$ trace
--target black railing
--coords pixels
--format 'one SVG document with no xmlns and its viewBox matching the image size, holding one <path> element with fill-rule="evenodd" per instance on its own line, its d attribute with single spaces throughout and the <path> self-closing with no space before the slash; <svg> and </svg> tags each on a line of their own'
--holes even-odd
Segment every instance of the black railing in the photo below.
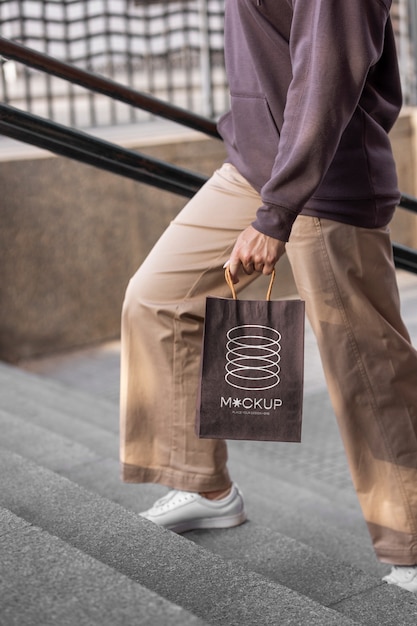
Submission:
<svg viewBox="0 0 417 626">
<path fill-rule="evenodd" d="M 207 179 L 200 175 L 118 146 L 90 135 L 18 110 L 3 103 L 0 107 L 0 133 L 10 137 L 92 165 L 190 198 Z M 16 60 L 51 73 L 59 72 L 60 76 L 93 90 L 121 100 L 128 99 L 133 105 L 207 134 L 213 137 L 219 137 L 215 125 L 211 121 L 179 108 L 173 107 L 152 97 L 146 96 L 116 83 L 57 61 L 19 45 L 0 37 L 0 54 L 6 56 L 11 55 Z M 398 268 L 417 273 L 417 251 L 394 242 L 393 246 L 395 263 Z M 399 206 L 417 214 L 417 199 L 403 193 Z"/>
<path fill-rule="evenodd" d="M 141 93 L 114 81 L 58 60 L 50 56 L 31 49 L 4 38 L 0 36 L 0 55 L 19 62 L 27 66 L 65 80 L 72 84 L 78 85 L 92 92 L 99 93 L 110 98 L 149 112 L 155 115 L 180 124 L 214 137 L 219 137 L 215 123 L 204 117 L 167 103 L 152 96 Z"/>
<path fill-rule="evenodd" d="M 99 139 L 79 130 L 70 129 L 63 125 L 48 121 L 6 105 L 0 104 L 0 133 L 14 139 L 46 149 L 54 153 L 71 158 L 150 185 L 188 197 L 194 195 L 206 179 L 202 176 L 164 162 L 118 146 L 110 142 Z"/>
<path fill-rule="evenodd" d="M 394 258 L 395 264 L 397 268 L 412 272 L 417 274 L 417 252 L 413 249 L 397 243 L 392 243 L 393 248 Z"/>
</svg>

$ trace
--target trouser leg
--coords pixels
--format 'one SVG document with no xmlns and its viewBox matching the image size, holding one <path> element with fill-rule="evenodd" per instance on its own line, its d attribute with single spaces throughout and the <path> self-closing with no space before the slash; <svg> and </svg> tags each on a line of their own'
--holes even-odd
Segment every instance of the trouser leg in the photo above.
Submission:
<svg viewBox="0 0 417 626">
<path fill-rule="evenodd" d="M 411 345 L 408 333 L 401 319 L 399 299 L 388 229 L 362 229 L 330 221 L 300 216 L 296 221 L 287 249 L 300 295 L 306 302 L 306 310 L 317 338 L 330 395 L 340 428 L 353 480 L 377 556 L 384 562 L 404 565 L 417 563 L 417 354 Z"/>
<path fill-rule="evenodd" d="M 122 318 L 121 411 L 121 458 L 123 480 L 133 482 L 158 482 L 174 488 L 195 491 L 208 491 L 226 488 L 231 484 L 227 469 L 227 453 L 225 441 L 198 439 L 194 431 L 194 424 L 206 295 L 230 296 L 224 277 L 223 265 L 228 258 L 239 233 L 251 223 L 260 204 L 260 197 L 230 164 L 221 168 L 176 217 L 130 282 L 126 293 Z M 253 278 L 242 278 L 240 289 Z"/>
</svg>

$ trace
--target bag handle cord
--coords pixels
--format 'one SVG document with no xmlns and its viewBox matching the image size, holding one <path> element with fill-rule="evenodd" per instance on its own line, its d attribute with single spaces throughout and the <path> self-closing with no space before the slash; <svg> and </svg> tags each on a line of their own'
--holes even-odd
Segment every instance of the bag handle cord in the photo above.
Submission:
<svg viewBox="0 0 417 626">
<path fill-rule="evenodd" d="M 225 279 L 231 291 L 233 299 L 237 301 L 237 296 L 234 284 L 231 276 L 229 267 L 226 267 L 225 272 Z M 266 296 L 266 301 L 270 301 L 271 299 L 272 288 L 274 283 L 275 277 L 275 268 L 271 274 L 270 282 L 269 285 Z"/>
</svg>

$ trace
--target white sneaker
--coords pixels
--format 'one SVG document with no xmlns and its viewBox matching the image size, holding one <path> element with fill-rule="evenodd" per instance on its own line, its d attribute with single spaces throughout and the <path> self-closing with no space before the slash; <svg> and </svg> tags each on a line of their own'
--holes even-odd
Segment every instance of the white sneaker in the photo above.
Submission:
<svg viewBox="0 0 417 626">
<path fill-rule="evenodd" d="M 173 532 L 180 533 L 195 529 L 227 528 L 241 525 L 246 519 L 243 497 L 237 486 L 233 484 L 230 494 L 219 500 L 210 500 L 201 496 L 197 493 L 173 490 L 159 500 L 148 510 L 139 515 Z"/>
<path fill-rule="evenodd" d="M 417 594 L 417 565 L 415 566 L 394 566 L 390 574 L 384 577 L 383 580 L 388 583 L 396 585 L 409 591 Z"/>
</svg>

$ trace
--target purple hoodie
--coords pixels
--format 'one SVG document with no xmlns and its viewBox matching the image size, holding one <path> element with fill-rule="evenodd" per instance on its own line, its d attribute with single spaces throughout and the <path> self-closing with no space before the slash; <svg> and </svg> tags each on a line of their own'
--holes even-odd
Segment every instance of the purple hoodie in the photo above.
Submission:
<svg viewBox="0 0 417 626">
<path fill-rule="evenodd" d="M 261 194 L 263 206 L 259 208 L 254 226 L 258 231 L 284 241 L 288 240 L 292 225 L 298 214 L 325 218 L 368 228 L 384 226 L 390 221 L 399 197 L 395 167 L 388 134 L 398 116 L 402 102 L 395 44 L 389 14 L 391 0 L 226 0 L 225 27 L 225 57 L 231 95 L 231 109 L 219 122 L 219 131 L 225 141 L 229 160 Z"/>
</svg>

